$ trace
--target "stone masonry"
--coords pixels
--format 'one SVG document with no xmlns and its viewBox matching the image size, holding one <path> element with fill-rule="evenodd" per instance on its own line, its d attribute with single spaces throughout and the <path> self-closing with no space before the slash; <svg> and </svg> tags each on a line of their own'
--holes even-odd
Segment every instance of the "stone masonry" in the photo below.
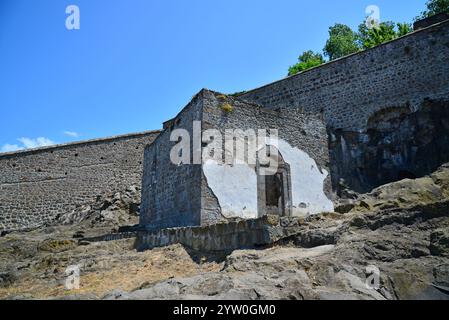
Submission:
<svg viewBox="0 0 449 320">
<path fill-rule="evenodd" d="M 143 148 L 157 137 L 159 130 L 140 133 L 43 148 L 3 154 L 0 155 L 0 231 L 33 228 L 52 221 L 59 215 L 69 213 L 77 207 L 95 202 L 97 196 L 108 195 L 124 190 L 131 186 L 139 186 L 141 182 L 143 155 Z"/>
<path fill-rule="evenodd" d="M 417 112 L 412 112 L 407 108 L 398 108 L 384 109 L 376 113 L 369 119 L 367 129 L 361 132 L 337 130 L 330 130 L 330 152 L 333 189 L 341 196 L 346 188 L 362 193 L 368 192 L 377 187 L 388 183 L 408 178 L 412 179 L 424 176 L 433 172 L 443 163 L 449 162 L 449 100 L 425 100 Z"/>
<path fill-rule="evenodd" d="M 403 37 L 368 50 L 348 56 L 247 92 L 241 95 L 240 98 L 256 102 L 273 110 L 280 107 L 299 108 L 308 112 L 323 112 L 328 125 L 334 129 L 357 131 L 365 129 L 367 121 L 373 113 L 385 108 L 406 106 L 412 111 L 416 111 L 425 99 L 437 100 L 449 96 L 449 20 L 417 31 Z"/>
<path fill-rule="evenodd" d="M 186 129 L 190 137 L 194 136 L 192 124 L 194 120 L 198 121 L 203 138 L 195 145 L 205 147 L 209 144 L 204 139 L 205 132 L 210 129 L 217 129 L 224 138 L 226 129 L 239 129 L 245 131 L 249 129 L 277 129 L 279 138 L 285 140 L 285 144 L 290 145 L 292 150 L 307 153 L 311 158 L 304 164 L 306 172 L 311 171 L 320 177 L 327 175 L 328 158 L 327 137 L 325 126 L 320 114 L 307 114 L 294 109 L 274 111 L 224 95 L 204 89 L 173 119 L 167 122 L 164 130 L 154 142 L 145 149 L 143 183 L 142 188 L 141 225 L 151 230 L 178 227 L 201 226 L 230 221 L 235 218 L 242 218 L 247 214 L 254 219 L 262 215 L 257 203 L 261 201 L 257 194 L 260 185 L 256 180 L 256 168 L 247 168 L 243 173 L 249 176 L 241 176 L 242 172 L 231 166 L 216 166 L 214 170 L 226 170 L 226 180 L 220 180 L 220 176 L 213 174 L 207 175 L 207 167 L 204 163 L 200 164 L 185 163 L 177 164 L 171 161 L 170 152 L 179 141 L 170 141 L 173 130 Z M 296 168 L 293 168 L 291 177 L 291 215 L 301 209 L 305 211 L 313 203 L 294 201 L 308 197 L 300 194 L 307 193 L 307 188 L 294 189 L 297 185 L 295 178 Z M 318 190 L 325 198 L 324 191 L 330 196 L 330 178 L 318 184 Z M 193 159 L 194 139 L 189 140 L 191 160 Z M 223 205 L 229 208 L 226 215 Z M 309 188 L 312 188 L 313 182 L 309 180 Z M 225 144 L 222 140 L 221 147 L 225 150 Z M 231 109 L 225 111 L 224 105 Z M 249 179 L 254 182 L 248 184 Z M 241 203 L 240 207 L 235 203 Z"/>
<path fill-rule="evenodd" d="M 108 195 L 142 183 L 141 225 L 155 232 L 162 228 L 198 226 L 232 222 L 234 218 L 257 219 L 282 207 L 280 216 L 291 217 L 319 213 L 333 208 L 331 201 L 336 196 L 344 196 L 344 188 L 364 192 L 384 183 L 426 175 L 449 159 L 447 145 L 449 86 L 449 19 L 417 30 L 405 36 L 371 49 L 348 56 L 233 97 L 203 90 L 173 119 L 165 122 L 163 131 L 153 131 L 4 154 L 0 154 L 0 232 L 38 227 L 95 200 L 99 196 Z M 257 168 L 244 168 L 238 173 L 238 166 L 177 165 L 170 162 L 170 150 L 177 141 L 170 141 L 171 131 L 182 128 L 192 136 L 194 131 L 193 120 L 201 123 L 201 134 L 211 127 L 222 132 L 227 129 L 277 129 L 285 150 L 278 150 L 282 166 L 269 184 L 255 173 Z M 190 152 L 206 147 L 209 143 L 194 144 L 192 139 Z M 279 203 L 274 202 L 281 193 Z"/>
<path fill-rule="evenodd" d="M 196 95 L 188 105 L 178 114 L 177 118 L 169 122 L 173 125 L 166 124 L 164 129 L 153 143 L 145 148 L 142 185 L 142 199 L 141 212 L 146 213 L 140 216 L 140 224 L 145 225 L 153 224 L 163 228 L 177 226 L 192 226 L 199 225 L 201 220 L 200 214 L 201 202 L 201 165 L 193 165 L 177 166 L 170 161 L 170 149 L 175 143 L 170 141 L 170 136 L 174 126 L 181 127 L 187 131 L 189 135 L 193 136 L 193 121 L 201 121 L 201 113 L 202 103 L 201 93 Z"/>
</svg>

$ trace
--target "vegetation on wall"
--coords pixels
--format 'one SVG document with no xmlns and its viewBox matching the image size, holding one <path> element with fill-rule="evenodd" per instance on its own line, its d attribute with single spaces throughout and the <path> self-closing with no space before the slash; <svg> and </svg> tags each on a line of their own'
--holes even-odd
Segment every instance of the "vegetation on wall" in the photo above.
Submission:
<svg viewBox="0 0 449 320">
<path fill-rule="evenodd" d="M 319 53 L 314 53 L 314 52 L 310 50 L 302 53 L 298 58 L 298 63 L 294 65 L 289 68 L 289 75 L 292 75 L 305 70 L 315 67 L 324 63 L 325 61 L 324 56 Z"/>
<path fill-rule="evenodd" d="M 382 23 L 376 28 L 368 29 L 366 25 L 362 23 L 359 27 L 358 38 L 358 44 L 361 49 L 368 49 L 379 45 L 405 35 L 411 32 L 412 28 L 411 24 L 403 23 L 399 23 L 395 24 L 394 22 L 388 21 Z"/>
<path fill-rule="evenodd" d="M 411 24 L 407 23 L 395 23 L 391 21 L 381 22 L 378 27 L 368 28 L 365 23 L 360 24 L 357 32 L 353 31 L 349 26 L 338 23 L 329 28 L 329 37 L 323 50 L 324 54 L 330 61 L 367 49 L 375 47 L 379 45 L 410 33 L 413 29 Z M 326 62 L 322 55 L 309 50 L 304 52 L 298 59 L 298 63 L 290 67 L 288 71 L 289 76 L 317 66 Z M 419 20 L 425 18 L 441 13 L 449 13 L 449 0 L 428 0 L 426 4 L 427 9 L 420 14 L 415 20 Z"/>
<path fill-rule="evenodd" d="M 230 94 L 230 96 L 235 97 L 237 97 L 247 92 L 248 91 L 242 90 L 244 91 L 241 91 Z"/>
<path fill-rule="evenodd" d="M 221 105 L 221 108 L 224 112 L 229 113 L 233 111 L 234 109 L 232 105 L 228 103 L 225 103 Z"/>
<path fill-rule="evenodd" d="M 324 48 L 324 53 L 330 60 L 334 60 L 353 53 L 358 52 L 360 48 L 357 43 L 357 34 L 349 27 L 343 24 L 337 24 L 329 28 L 329 37 Z"/>
<path fill-rule="evenodd" d="M 448 13 L 449 15 L 449 0 L 428 0 L 426 4 L 427 9 L 421 13 L 418 17 L 415 18 L 415 22 L 417 20 L 423 19 L 440 13 Z"/>
</svg>

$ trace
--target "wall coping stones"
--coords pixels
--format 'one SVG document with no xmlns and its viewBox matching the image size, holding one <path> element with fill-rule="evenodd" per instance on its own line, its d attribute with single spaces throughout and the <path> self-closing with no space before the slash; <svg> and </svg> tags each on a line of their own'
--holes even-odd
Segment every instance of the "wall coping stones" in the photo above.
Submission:
<svg viewBox="0 0 449 320">
<path fill-rule="evenodd" d="M 253 93 L 261 89 L 269 87 L 275 84 L 281 83 L 301 76 L 307 73 L 318 70 L 323 69 L 329 66 L 352 58 L 356 56 L 360 56 L 368 54 L 372 51 L 377 50 L 381 48 L 402 40 L 405 38 L 411 37 L 419 33 L 427 32 L 431 29 L 436 29 L 442 26 L 442 25 L 449 24 L 449 20 L 444 21 L 440 22 L 421 29 L 415 30 L 403 36 L 397 38 L 390 41 L 385 42 L 377 46 L 342 57 L 325 63 L 298 73 L 260 86 L 243 92 L 236 97 L 244 100 L 246 95 Z"/>
<path fill-rule="evenodd" d="M 107 137 L 84 140 L 55 145 L 36 148 L 14 151 L 12 152 L 0 153 L 0 159 L 20 156 L 23 155 L 34 154 L 38 153 L 45 152 L 67 148 L 74 146 L 80 146 L 85 145 L 102 143 L 109 142 L 116 140 L 121 140 L 143 136 L 147 135 L 158 134 L 162 132 L 162 130 L 150 130 L 136 133 L 132 133 L 120 135 L 111 136 Z"/>
</svg>

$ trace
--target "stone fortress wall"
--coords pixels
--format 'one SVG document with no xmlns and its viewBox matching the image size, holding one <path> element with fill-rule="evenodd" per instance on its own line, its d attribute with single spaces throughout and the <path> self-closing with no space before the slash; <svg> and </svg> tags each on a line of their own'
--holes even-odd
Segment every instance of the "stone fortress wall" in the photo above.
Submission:
<svg viewBox="0 0 449 320">
<path fill-rule="evenodd" d="M 248 130 L 254 130 L 254 134 L 261 130 L 277 129 L 279 136 L 278 149 L 289 166 L 289 170 L 282 173 L 283 189 L 287 195 L 283 197 L 288 213 L 283 214 L 296 216 L 333 210 L 333 204 L 326 195 L 331 193 L 327 167 L 329 162 L 326 128 L 320 115 L 303 113 L 293 109 L 287 109 L 282 112 L 275 111 L 209 90 L 203 88 L 175 118 L 165 123 L 165 129 L 153 143 L 145 148 L 140 224 L 149 230 L 158 230 L 167 228 L 211 225 L 240 218 L 254 219 L 266 213 L 266 183 L 257 175 L 255 166 L 239 163 L 228 164 L 214 163 L 192 164 L 194 146 L 208 147 L 218 145 L 220 151 L 214 149 L 213 153 L 217 152 L 222 161 L 225 153 L 234 153 L 235 143 L 228 150 L 224 140 L 227 130 L 242 130 L 241 142 L 248 138 Z M 179 142 L 174 140 L 173 134 L 177 134 L 181 130 L 188 132 L 190 151 L 183 149 L 177 154 L 190 154 L 188 162 L 173 163 L 169 156 Z M 221 137 L 215 137 L 209 140 L 206 130 L 217 130 Z M 198 138 L 196 145 L 193 121 L 197 121 L 196 127 Z M 227 105 L 231 109 L 227 111 L 222 108 Z M 307 188 L 302 187 L 307 184 Z"/>
<path fill-rule="evenodd" d="M 272 110 L 228 96 L 224 96 L 216 92 L 205 91 L 203 102 L 203 130 L 212 129 L 217 129 L 224 139 L 228 130 L 235 130 L 236 136 L 240 138 L 242 142 L 249 137 L 245 135 L 252 130 L 258 134 L 260 130 L 276 129 L 277 137 L 267 139 L 265 145 L 273 145 L 283 158 L 278 160 L 279 169 L 284 166 L 284 170 L 279 171 L 280 179 L 284 184 L 283 188 L 285 209 L 283 214 L 276 209 L 278 215 L 293 216 L 304 216 L 310 214 L 316 214 L 326 211 L 333 211 L 333 207 L 329 179 L 329 159 L 326 128 L 321 115 L 304 113 L 296 109 L 287 108 L 276 111 Z M 255 219 L 270 213 L 266 202 L 270 202 L 267 195 L 273 193 L 273 181 L 267 182 L 264 177 L 257 174 L 256 166 L 246 163 L 237 163 L 225 165 L 209 163 L 203 164 L 202 201 L 202 225 L 212 224 L 223 219 L 227 220 L 235 218 Z M 223 152 L 229 155 L 234 154 L 237 144 L 228 147 L 224 141 L 222 147 Z M 223 105 L 231 106 L 232 111 L 223 111 Z M 260 135 L 257 142 L 262 144 Z"/>
<path fill-rule="evenodd" d="M 364 130 L 371 115 L 381 109 L 406 106 L 415 112 L 426 98 L 434 100 L 449 96 L 449 20 L 445 21 L 417 31 L 398 39 L 368 50 L 348 56 L 247 92 L 238 97 L 255 102 L 272 109 L 281 107 L 300 108 L 307 112 L 323 112 L 329 128 L 355 131 Z"/>
<path fill-rule="evenodd" d="M 322 113 L 326 121 L 330 138 L 330 162 L 327 166 L 333 176 L 333 188 L 337 187 L 342 177 L 352 188 L 366 190 L 386 182 L 375 178 L 365 181 L 369 175 L 381 169 L 396 173 L 400 168 L 407 176 L 427 174 L 428 168 L 415 167 L 417 156 L 424 153 L 427 157 L 419 161 L 429 162 L 433 150 L 442 144 L 438 127 L 447 128 L 447 117 L 426 121 L 433 126 L 430 131 L 426 124 L 410 128 L 412 134 L 423 137 L 422 127 L 431 133 L 433 141 L 428 149 L 425 141 L 417 146 L 413 135 L 404 147 L 398 146 L 386 160 L 380 156 L 368 161 L 362 157 L 366 149 L 373 154 L 380 155 L 391 146 L 373 145 L 374 141 L 389 141 L 390 136 L 395 135 L 395 124 L 388 123 L 387 131 L 380 129 L 370 135 L 370 123 L 387 123 L 386 117 L 392 114 L 397 120 L 406 117 L 411 124 L 416 117 L 407 116 L 431 105 L 438 105 L 444 116 L 449 97 L 449 19 L 379 46 L 326 64 L 239 95 L 238 99 L 245 100 L 276 111 L 295 108 L 298 112 Z M 36 227 L 76 208 L 93 202 L 97 196 L 106 195 L 125 189 L 133 185 L 141 185 L 143 166 L 143 149 L 154 141 L 161 131 L 141 133 L 5 154 L 0 154 L 0 231 L 29 228 Z M 145 180 L 143 186 L 145 194 L 159 193 L 161 184 L 170 183 L 179 201 L 154 203 L 165 214 L 178 216 L 179 210 L 185 212 L 187 221 L 176 221 L 176 225 L 195 225 L 202 219 L 197 215 L 188 216 L 200 206 L 203 181 L 201 166 L 191 166 L 191 168 L 165 172 Z M 168 150 L 169 131 L 158 139 L 159 148 L 146 148 L 147 156 L 155 161 L 165 161 L 159 156 Z M 200 110 L 198 105 L 182 110 L 183 121 L 198 119 Z M 447 159 L 446 149 L 442 145 L 441 152 L 430 161 L 434 167 Z M 185 127 L 188 123 L 167 123 L 166 127 L 181 125 Z M 167 217 L 160 215 L 156 221 L 161 224 Z M 174 208 L 174 203 L 183 204 L 179 207 Z M 433 106 L 429 115 L 435 115 Z M 413 151 L 412 157 L 408 156 L 409 150 Z M 174 221 L 174 216 L 169 218 L 170 223 Z M 346 168 L 347 163 L 354 164 Z M 194 105 L 200 102 L 193 100 Z M 403 160 L 397 165 L 399 158 Z"/>
<path fill-rule="evenodd" d="M 201 121 L 202 115 L 202 91 L 192 99 L 192 100 L 176 117 L 164 124 L 164 129 L 154 143 L 145 147 L 142 186 L 142 198 L 140 224 L 153 228 L 167 228 L 175 226 L 193 226 L 201 224 L 201 164 L 179 165 L 172 163 L 170 156 L 171 149 L 177 144 L 171 140 L 172 130 L 183 129 L 193 138 L 193 121 Z M 193 159 L 193 139 L 190 139 L 190 159 Z"/>
<path fill-rule="evenodd" d="M 405 36 L 371 49 L 348 56 L 239 95 L 241 99 L 255 102 L 272 109 L 287 108 L 294 108 L 310 112 L 323 113 L 328 128 L 331 176 L 333 189 L 338 196 L 343 196 L 346 188 L 360 193 L 367 192 L 383 184 L 407 178 L 420 177 L 430 173 L 449 160 L 447 148 L 449 114 L 446 110 L 449 106 L 449 19 L 430 24 Z"/>
<path fill-rule="evenodd" d="M 143 148 L 157 137 L 159 130 L 113 137 L 10 153 L 0 154 L 0 231 L 32 228 L 54 220 L 60 215 L 70 212 L 78 207 L 93 203 L 97 196 L 110 195 L 118 191 L 122 191 L 131 186 L 141 186 L 141 181 L 143 164 Z"/>
</svg>

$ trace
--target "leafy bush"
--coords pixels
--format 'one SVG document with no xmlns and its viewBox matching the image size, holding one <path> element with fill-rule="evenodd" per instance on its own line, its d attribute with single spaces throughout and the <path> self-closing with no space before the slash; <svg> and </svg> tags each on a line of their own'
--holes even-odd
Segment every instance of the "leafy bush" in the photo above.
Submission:
<svg viewBox="0 0 449 320">
<path fill-rule="evenodd" d="M 315 67 L 324 63 L 325 61 L 322 55 L 318 53 L 314 53 L 314 52 L 310 50 L 308 51 L 303 52 L 303 54 L 298 57 L 298 63 L 290 67 L 289 70 L 288 74 L 289 76 L 306 70 Z"/>
<path fill-rule="evenodd" d="M 343 24 L 336 24 L 329 28 L 329 37 L 323 51 L 330 61 L 359 51 L 377 46 L 385 42 L 390 41 L 410 33 L 413 29 L 410 23 L 396 23 L 389 21 L 382 23 L 376 28 L 367 28 L 365 22 L 359 25 L 358 32 L 354 32 L 350 27 Z M 326 61 L 321 54 L 309 50 L 305 52 L 298 58 L 299 62 L 289 68 L 288 74 L 291 75 L 320 65 Z M 449 13 L 449 0 L 428 0 L 426 4 L 427 9 L 420 14 L 416 19 L 417 20 L 429 17 L 441 13 Z"/>
<path fill-rule="evenodd" d="M 359 45 L 365 49 L 371 48 L 405 35 L 412 31 L 411 25 L 406 23 L 397 23 L 395 26 L 394 22 L 389 21 L 381 23 L 377 28 L 368 29 L 364 23 L 359 26 L 359 31 L 357 36 Z"/>
<path fill-rule="evenodd" d="M 330 60 L 334 60 L 341 57 L 360 51 L 360 48 L 357 42 L 357 35 L 351 28 L 346 25 L 342 24 L 336 24 L 329 28 L 329 38 L 326 43 L 324 50 L 324 53 Z"/>
</svg>

